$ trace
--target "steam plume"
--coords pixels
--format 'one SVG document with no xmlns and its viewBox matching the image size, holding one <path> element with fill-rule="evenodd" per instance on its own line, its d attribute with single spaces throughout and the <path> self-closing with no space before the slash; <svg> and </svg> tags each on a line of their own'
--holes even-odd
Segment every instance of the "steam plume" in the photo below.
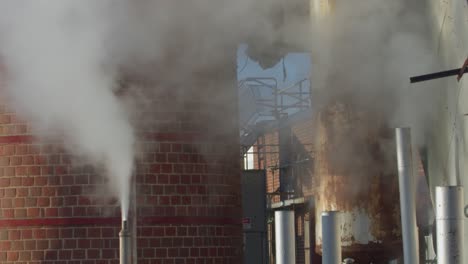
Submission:
<svg viewBox="0 0 468 264">
<path fill-rule="evenodd" d="M 430 83 L 414 86 L 409 86 L 409 76 L 432 71 L 435 67 L 435 61 L 427 17 L 427 8 L 424 1 L 406 1 L 362 0 L 360 1 L 336 1 L 329 16 L 318 18 L 312 22 L 313 30 L 311 44 L 313 55 L 313 61 L 316 65 L 313 78 L 319 97 L 317 104 L 325 103 L 336 96 L 351 95 L 353 102 L 361 108 L 371 112 L 377 112 L 384 115 L 390 126 L 410 125 L 422 134 L 430 116 L 431 106 L 435 96 L 432 89 L 434 86 Z"/>
<path fill-rule="evenodd" d="M 97 164 L 105 164 L 112 190 L 120 197 L 124 219 L 128 210 L 129 180 L 132 168 L 134 138 L 133 129 L 128 120 L 129 113 L 114 94 L 115 81 L 127 74 L 159 79 L 164 83 L 178 82 L 189 83 L 193 73 L 200 69 L 211 68 L 230 60 L 234 63 L 235 47 L 244 40 L 259 35 L 262 41 L 267 42 L 273 39 L 273 28 L 269 22 L 270 11 L 281 1 L 275 0 L 242 0 L 238 1 L 218 0 L 174 1 L 170 0 L 53 0 L 47 1 L 27 0 L 23 1 L 5 0 L 0 2 L 0 57 L 6 69 L 6 92 L 9 97 L 9 103 L 44 136 L 62 134 L 71 153 L 88 156 Z"/>
<path fill-rule="evenodd" d="M 37 129 L 46 135 L 62 133 L 68 146 L 73 146 L 72 153 L 89 156 L 95 163 L 105 164 L 112 189 L 120 198 L 124 219 L 128 210 L 129 180 L 131 174 L 133 158 L 133 132 L 119 101 L 112 91 L 115 86 L 116 69 L 110 65 L 106 65 L 106 49 L 104 45 L 110 26 L 107 11 L 114 1 L 86 1 L 60 0 L 42 1 L 29 0 L 25 1 L 2 1 L 0 5 L 0 55 L 7 69 L 6 86 L 11 105 L 30 120 Z"/>
</svg>

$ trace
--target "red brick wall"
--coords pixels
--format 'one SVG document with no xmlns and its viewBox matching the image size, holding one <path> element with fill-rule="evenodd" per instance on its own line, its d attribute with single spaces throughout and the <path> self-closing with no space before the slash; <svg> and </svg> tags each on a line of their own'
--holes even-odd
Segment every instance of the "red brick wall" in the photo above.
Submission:
<svg viewBox="0 0 468 264">
<path fill-rule="evenodd" d="M 240 223 L 241 218 L 239 149 L 235 94 L 235 86 L 226 89 L 224 78 L 221 86 L 212 81 L 195 86 L 204 88 L 203 93 L 196 89 L 179 88 L 173 92 L 162 87 L 158 93 L 153 93 L 157 86 L 146 87 L 151 93 L 145 96 L 151 100 L 135 114 L 134 123 L 138 129 L 136 178 L 137 182 L 137 249 L 138 263 L 242 263 L 242 229 Z M 57 263 L 96 264 L 118 263 L 118 233 L 120 225 L 120 210 L 115 199 L 106 194 L 105 181 L 94 167 L 72 163 L 75 157 L 64 151 L 59 142 L 47 142 L 31 137 L 27 126 L 17 120 L 10 111 L 0 110 L 0 264 L 37 263 Z"/>
<path fill-rule="evenodd" d="M 292 125 L 291 151 L 292 155 L 291 160 L 296 183 L 297 187 L 295 191 L 299 192 L 297 196 L 312 196 L 313 178 L 312 171 L 313 157 L 314 153 L 312 128 L 314 123 L 312 116 L 308 119 L 304 119 Z M 279 145 L 278 134 L 275 129 L 261 136 L 254 147 L 256 154 L 254 158 L 257 165 L 260 159 L 259 165 L 255 169 L 266 169 L 266 176 L 267 192 L 271 193 L 275 191 L 279 188 Z M 296 222 L 295 228 L 296 234 L 296 264 L 305 263 L 304 236 L 304 221 L 309 215 L 310 208 L 305 208 L 297 207 L 295 210 Z M 280 198 L 279 195 L 270 195 L 270 203 L 279 202 Z M 273 225 L 268 225 L 268 232 L 272 232 Z M 274 259 L 274 256 L 270 255 L 270 260 Z M 309 158 L 311 161 L 304 161 Z M 274 243 L 273 240 L 268 243 Z M 313 244 L 314 238 L 311 239 Z"/>
<path fill-rule="evenodd" d="M 255 169 L 266 169 L 267 187 L 267 192 L 271 193 L 275 191 L 279 188 L 279 145 L 278 134 L 276 130 L 273 130 L 259 137 L 254 147 L 255 156 L 254 154 Z M 295 123 L 292 126 L 292 137 L 291 141 L 292 145 L 292 152 L 294 157 L 290 157 L 292 162 L 304 161 L 307 157 L 313 160 L 314 153 L 312 127 L 313 129 L 313 121 L 312 116 L 308 119 L 305 119 Z M 313 179 L 311 172 L 312 170 L 311 163 L 303 162 L 293 166 L 296 170 L 294 173 L 299 176 L 298 181 L 301 191 L 306 195 L 311 195 L 311 190 Z M 273 202 L 278 202 L 280 197 L 276 195 L 271 197 Z"/>
</svg>

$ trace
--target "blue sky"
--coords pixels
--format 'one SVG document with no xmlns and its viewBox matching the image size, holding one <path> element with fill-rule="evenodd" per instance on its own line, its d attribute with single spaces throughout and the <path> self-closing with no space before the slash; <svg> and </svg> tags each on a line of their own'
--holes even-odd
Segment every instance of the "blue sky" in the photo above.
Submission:
<svg viewBox="0 0 468 264">
<path fill-rule="evenodd" d="M 284 82 L 283 69 L 283 61 L 281 60 L 273 67 L 268 69 L 264 69 L 256 62 L 250 59 L 246 54 L 247 46 L 246 44 L 241 44 L 238 49 L 237 56 L 238 81 L 250 77 L 273 77 L 277 79 L 280 88 L 288 87 L 289 86 L 304 78 L 309 78 L 311 69 L 310 62 L 310 55 L 306 53 L 289 53 L 284 58 L 284 63 L 286 68 L 287 76 L 286 80 Z"/>
</svg>

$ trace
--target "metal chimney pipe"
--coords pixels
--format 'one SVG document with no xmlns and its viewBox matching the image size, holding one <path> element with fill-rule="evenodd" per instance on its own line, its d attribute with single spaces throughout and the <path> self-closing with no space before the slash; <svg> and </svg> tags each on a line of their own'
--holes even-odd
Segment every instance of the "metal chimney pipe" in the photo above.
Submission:
<svg viewBox="0 0 468 264">
<path fill-rule="evenodd" d="M 435 208 L 436 218 L 437 246 L 437 264 L 460 264 L 464 263 L 463 226 L 463 210 L 464 196 L 463 187 L 459 186 L 444 186 L 446 187 L 437 186 L 435 192 L 435 196 L 436 204 Z"/>
<path fill-rule="evenodd" d="M 131 258 L 130 249 L 131 251 L 130 244 L 130 234 L 127 222 L 128 221 L 124 220 L 122 222 L 122 229 L 119 234 L 120 252 L 120 264 L 129 264 L 131 263 L 130 256 Z"/>
<path fill-rule="evenodd" d="M 409 128 L 396 128 L 396 145 L 398 169 L 399 181 L 400 205 L 401 215 L 401 221 L 403 241 L 404 263 L 408 263 L 415 264 L 419 263 L 419 248 L 416 217 L 415 182 L 413 170 L 412 157 L 411 132 Z"/>
<path fill-rule="evenodd" d="M 275 225 L 276 263 L 279 264 L 291 264 L 296 263 L 295 233 L 295 225 L 294 210 L 279 210 L 275 212 Z"/>
<path fill-rule="evenodd" d="M 322 218 L 322 264 L 333 264 L 342 263 L 341 243 L 341 239 L 340 224 L 341 224 L 340 213 L 339 211 L 324 211 L 321 216 Z"/>
</svg>

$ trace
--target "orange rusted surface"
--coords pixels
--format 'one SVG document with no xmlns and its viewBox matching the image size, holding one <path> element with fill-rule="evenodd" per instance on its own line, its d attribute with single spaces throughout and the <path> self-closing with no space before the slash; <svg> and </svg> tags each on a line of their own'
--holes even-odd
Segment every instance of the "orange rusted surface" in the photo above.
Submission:
<svg viewBox="0 0 468 264">
<path fill-rule="evenodd" d="M 316 215 L 319 222 L 321 212 L 327 210 L 337 210 L 344 212 L 343 219 L 342 234 L 343 252 L 356 252 L 350 255 L 367 255 L 375 259 L 398 257 L 401 250 L 401 240 L 398 184 L 395 156 L 395 149 L 392 131 L 386 124 L 383 117 L 375 112 L 368 109 L 362 109 L 350 102 L 349 98 L 339 98 L 326 106 L 317 116 L 315 130 L 315 149 L 314 180 L 316 184 L 313 192 L 316 199 Z M 316 242 L 319 250 L 321 243 L 321 223 L 318 223 L 317 237 Z"/>
</svg>

